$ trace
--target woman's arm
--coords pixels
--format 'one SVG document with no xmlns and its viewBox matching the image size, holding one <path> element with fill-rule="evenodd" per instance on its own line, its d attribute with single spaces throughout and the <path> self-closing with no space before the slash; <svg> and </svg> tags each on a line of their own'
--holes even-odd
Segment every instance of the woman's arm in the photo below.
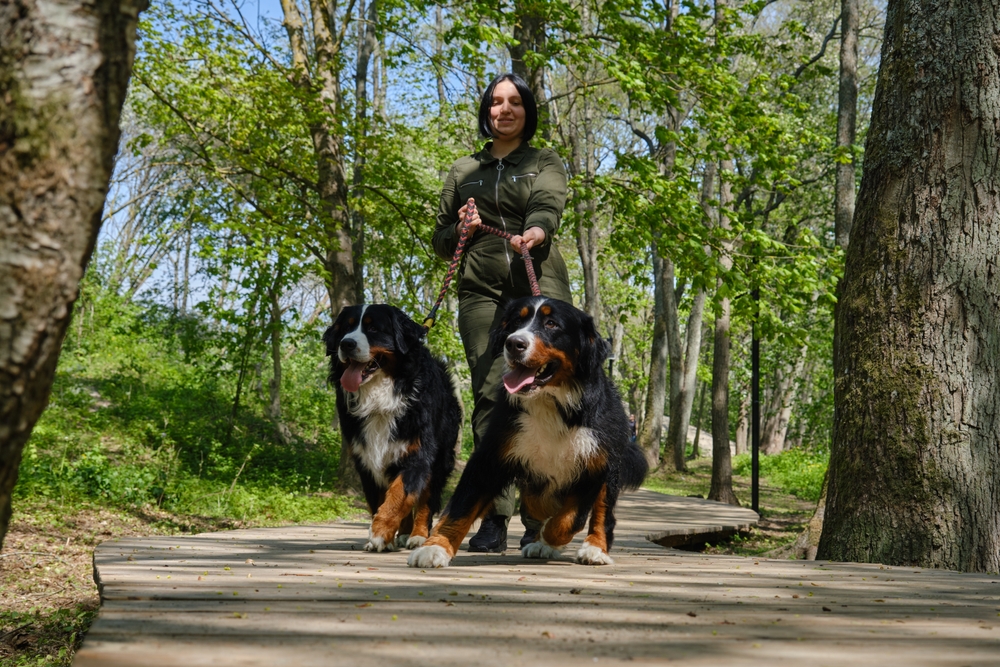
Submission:
<svg viewBox="0 0 1000 667">
<path fill-rule="evenodd" d="M 552 238 L 558 229 L 567 196 L 567 179 L 565 169 L 561 159 L 553 149 L 543 149 L 539 158 L 539 171 L 534 183 L 526 205 L 523 237 L 525 241 L 537 236 L 540 230 L 542 237 L 531 245 L 536 246 Z M 538 231 L 532 232 L 532 228 Z"/>
<path fill-rule="evenodd" d="M 456 168 L 453 166 L 446 178 L 442 189 L 435 231 L 433 236 L 432 243 L 436 254 L 446 261 L 451 259 L 458 242 L 458 234 L 456 228 L 459 206 L 456 179 Z"/>
</svg>

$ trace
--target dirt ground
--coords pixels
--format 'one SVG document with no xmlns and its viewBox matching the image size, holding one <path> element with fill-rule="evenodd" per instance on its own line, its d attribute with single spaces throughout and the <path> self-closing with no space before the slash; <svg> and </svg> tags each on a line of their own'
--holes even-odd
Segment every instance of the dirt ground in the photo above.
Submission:
<svg viewBox="0 0 1000 667">
<path fill-rule="evenodd" d="M 0 559 L 0 666 L 41 665 L 69 665 L 99 605 L 99 596 L 93 579 L 92 562 L 94 545 L 115 537 L 194 533 L 242 527 L 238 522 L 213 520 L 200 517 L 181 517 L 158 511 L 142 510 L 130 513 L 90 505 L 60 506 L 55 504 L 15 502 L 14 514 Z"/>
</svg>

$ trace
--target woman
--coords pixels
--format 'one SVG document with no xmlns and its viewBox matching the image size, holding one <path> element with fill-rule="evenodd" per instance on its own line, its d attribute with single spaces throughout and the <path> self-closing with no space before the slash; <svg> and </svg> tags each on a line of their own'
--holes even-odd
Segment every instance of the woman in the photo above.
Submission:
<svg viewBox="0 0 1000 667">
<path fill-rule="evenodd" d="M 504 371 L 503 357 L 493 359 L 489 349 L 489 332 L 498 325 L 505 306 L 513 299 L 532 294 L 520 252 L 522 243 L 530 250 L 542 294 L 572 303 L 566 266 L 552 239 L 558 228 L 566 197 L 567 185 L 563 163 L 554 149 L 537 149 L 528 145 L 537 128 L 537 106 L 532 92 L 521 77 L 508 73 L 496 77 L 486 89 L 479 107 L 479 128 L 481 136 L 491 139 L 480 152 L 456 161 L 445 179 L 433 242 L 436 253 L 447 261 L 453 257 L 469 197 L 475 199 L 476 213 L 471 222 L 459 287 L 459 327 L 471 373 L 474 402 L 472 421 L 475 447 L 479 446 L 485 433 L 494 402 L 494 394 Z M 470 539 L 470 551 L 504 552 L 507 541 L 507 525 L 515 507 L 513 486 L 495 501 L 492 513 L 485 517 L 477 534 Z M 522 508 L 521 516 L 527 530 L 521 541 L 522 547 L 533 540 L 541 524 L 527 516 Z M 514 234 L 510 242 L 475 229 L 481 222 Z"/>
</svg>

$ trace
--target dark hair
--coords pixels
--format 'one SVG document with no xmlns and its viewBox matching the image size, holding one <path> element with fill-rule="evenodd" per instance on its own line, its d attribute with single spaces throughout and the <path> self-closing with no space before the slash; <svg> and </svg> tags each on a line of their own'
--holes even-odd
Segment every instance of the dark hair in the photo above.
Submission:
<svg viewBox="0 0 1000 667">
<path fill-rule="evenodd" d="M 480 135 L 485 138 L 493 138 L 490 117 L 490 110 L 492 106 L 493 94 L 496 87 L 500 82 L 506 80 L 511 82 L 515 87 L 520 95 L 525 112 L 525 124 L 522 136 L 523 141 L 529 141 L 534 135 L 537 129 L 538 117 L 536 101 L 533 93 L 523 78 L 513 73 L 506 73 L 498 76 L 488 85 L 481 99 L 478 118 Z"/>
</svg>

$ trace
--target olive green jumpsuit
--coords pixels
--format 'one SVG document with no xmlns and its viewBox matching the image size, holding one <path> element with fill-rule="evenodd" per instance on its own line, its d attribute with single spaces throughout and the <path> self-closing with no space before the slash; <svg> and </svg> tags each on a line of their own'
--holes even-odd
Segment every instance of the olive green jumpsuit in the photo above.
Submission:
<svg viewBox="0 0 1000 667">
<path fill-rule="evenodd" d="M 545 231 L 545 241 L 530 250 L 542 295 L 572 303 L 566 266 L 557 248 L 552 242 L 559 225 L 567 194 L 567 180 L 562 161 L 553 149 L 535 149 L 523 141 L 519 147 L 500 160 L 491 156 L 489 142 L 479 153 L 455 161 L 445 181 L 433 241 L 435 252 L 444 259 L 451 260 L 458 241 L 458 210 L 473 197 L 482 223 L 518 236 L 533 226 Z M 472 422 L 475 447 L 479 446 L 487 429 L 496 391 L 506 369 L 502 356 L 494 359 L 489 348 L 489 332 L 499 324 L 503 312 L 510 300 L 532 295 L 524 262 L 507 240 L 478 230 L 467 244 L 459 284 L 459 327 L 470 369 L 474 403 Z M 515 510 L 514 489 L 512 485 L 494 503 L 495 514 L 510 517 Z M 537 530 L 541 525 L 521 512 L 522 519 L 528 528 Z"/>
</svg>

